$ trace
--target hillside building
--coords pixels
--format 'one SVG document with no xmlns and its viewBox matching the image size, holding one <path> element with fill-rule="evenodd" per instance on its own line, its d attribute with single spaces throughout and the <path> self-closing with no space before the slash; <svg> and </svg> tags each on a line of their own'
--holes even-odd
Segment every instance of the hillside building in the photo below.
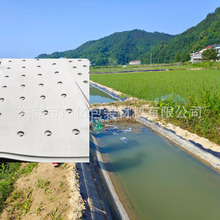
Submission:
<svg viewBox="0 0 220 220">
<path fill-rule="evenodd" d="M 220 45 L 210 45 L 205 48 L 197 52 L 191 54 L 191 56 L 190 54 L 191 58 L 190 62 L 192 63 L 195 63 L 202 62 L 202 53 L 206 50 L 212 48 L 210 47 L 214 47 L 214 49 L 218 51 L 218 56 L 220 59 Z"/>
<path fill-rule="evenodd" d="M 141 63 L 141 61 L 139 60 L 133 60 L 135 61 L 131 61 L 130 60 L 129 65 L 140 65 Z"/>
</svg>

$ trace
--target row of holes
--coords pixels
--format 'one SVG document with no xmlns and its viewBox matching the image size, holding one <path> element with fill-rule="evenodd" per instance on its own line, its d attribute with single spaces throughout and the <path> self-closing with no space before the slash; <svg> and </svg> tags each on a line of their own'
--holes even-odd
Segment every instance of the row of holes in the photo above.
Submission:
<svg viewBox="0 0 220 220">
<path fill-rule="evenodd" d="M 58 85 L 62 85 L 64 83 L 62 81 L 58 81 L 57 83 Z M 21 84 L 21 88 L 25 88 L 27 86 L 25 84 Z M 86 84 L 89 82 L 86 80 L 85 80 L 82 82 Z M 42 87 L 45 85 L 42 83 L 40 83 L 39 86 Z M 5 89 L 8 87 L 5 85 L 1 87 L 4 89 Z"/>
<path fill-rule="evenodd" d="M 64 93 L 60 95 L 64 98 L 66 98 L 67 95 Z M 41 95 L 40 98 L 45 99 L 46 97 L 47 96 Z M 38 85 L 42 87 L 45 85 L 42 83 L 41 83 Z M 21 96 L 23 97 L 20 97 L 21 100 L 25 100 L 25 97 Z M 63 83 L 60 81 L 56 84 L 60 85 Z M 4 100 L 4 98 L 0 98 L 0 101 L 3 102 Z M 6 86 L 2 86 L 2 88 L 6 89 L 8 87 Z M 20 86 L 23 88 L 26 86 L 23 84 Z M 88 81 L 85 82 L 84 80 L 84 83 L 88 83 Z"/>
<path fill-rule="evenodd" d="M 39 65 L 36 67 L 40 68 L 42 66 Z M 11 69 L 11 67 L 7 67 L 6 69 Z M 83 65 L 83 67 L 87 67 L 87 65 Z M 22 68 L 26 68 L 26 66 L 22 66 Z M 77 68 L 77 66 L 73 66 L 73 68 Z M 56 63 L 51 64 L 54 65 L 56 65 Z"/>
<path fill-rule="evenodd" d="M 80 131 L 77 129 L 73 129 L 72 132 L 74 135 L 79 135 Z M 51 136 L 52 134 L 53 133 L 49 130 L 47 130 L 43 133 L 47 136 Z M 22 131 L 18 131 L 17 134 L 19 137 L 22 137 L 26 134 Z"/>
<path fill-rule="evenodd" d="M 58 81 L 57 83 L 58 85 L 62 85 L 62 81 Z M 62 97 L 66 98 L 67 95 L 65 94 L 61 94 Z M 44 99 L 47 97 L 43 95 L 41 96 L 39 97 L 43 99 Z M 86 84 L 89 82 L 86 80 L 85 80 L 82 82 Z M 45 85 L 42 83 L 41 83 L 38 85 L 42 87 Z M 8 87 L 5 85 L 1 87 L 4 89 L 5 89 Z M 25 97 L 21 96 L 23 97 L 20 97 L 21 100 L 25 100 Z M 3 102 L 4 100 L 4 98 L 0 98 L 0 101 Z M 25 88 L 25 84 L 22 84 L 21 87 L 24 88 Z"/>
<path fill-rule="evenodd" d="M 55 73 L 54 71 L 54 74 L 58 74 L 59 72 L 60 71 L 56 71 Z M 20 75 L 23 77 L 26 77 L 26 75 L 24 74 Z M 84 74 L 81 73 L 76 73 L 81 76 L 82 75 Z M 10 75 L 5 75 L 5 78 L 8 78 L 9 76 Z M 40 74 L 39 72 L 38 76 L 42 76 L 41 72 Z"/>
<path fill-rule="evenodd" d="M 66 109 L 66 112 L 69 114 L 71 114 L 73 110 L 71 108 L 67 108 L 69 109 Z M 22 110 L 19 114 L 20 117 L 24 117 L 25 116 L 25 112 L 23 111 Z M 48 110 L 43 110 L 42 113 L 44 115 L 48 115 L 49 114 Z"/>
<path fill-rule="evenodd" d="M 23 111 L 19 113 L 20 118 L 21 117 L 24 117 L 25 116 L 25 112 Z M 42 113 L 43 115 L 47 115 L 50 113 L 46 110 L 43 110 Z M 70 109 L 66 109 L 66 112 L 69 114 L 71 114 L 73 110 L 69 108 Z"/>
<path fill-rule="evenodd" d="M 12 62 L 12 60 L 10 60 L 7 62 Z M 24 58 L 22 61 L 26 61 Z M 72 60 L 69 60 L 69 62 L 72 62 Z M 41 59 L 36 59 L 38 61 Z M 81 61 L 83 60 L 79 60 L 77 61 Z"/>
<path fill-rule="evenodd" d="M 25 113 L 26 112 L 23 111 L 19 112 L 19 116 L 22 117 L 26 116 L 25 115 Z M 69 114 L 71 114 L 73 110 L 69 108 L 65 110 L 67 111 L 66 112 Z M 44 115 L 48 115 L 49 113 L 47 110 L 43 110 L 42 113 Z M 0 113 L 0 116 L 2 116 L 2 113 Z"/>
<path fill-rule="evenodd" d="M 60 95 L 62 96 L 60 97 L 66 98 L 67 96 L 68 95 L 64 93 Z M 41 95 L 40 98 L 42 99 L 46 99 L 46 96 L 45 95 Z M 19 98 L 23 101 L 26 99 L 24 98 L 26 97 L 22 96 Z M 0 98 L 0 102 L 4 102 L 5 99 L 4 98 Z"/>
</svg>

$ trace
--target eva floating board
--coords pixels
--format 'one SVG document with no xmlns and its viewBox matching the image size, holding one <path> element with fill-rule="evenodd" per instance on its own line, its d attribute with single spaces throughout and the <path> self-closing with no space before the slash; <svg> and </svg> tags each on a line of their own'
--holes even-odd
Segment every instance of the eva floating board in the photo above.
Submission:
<svg viewBox="0 0 220 220">
<path fill-rule="evenodd" d="M 6 158 L 25 161 L 48 162 L 89 162 L 89 110 L 88 106 L 89 100 L 89 60 L 85 59 L 0 59 L 0 158 Z"/>
</svg>

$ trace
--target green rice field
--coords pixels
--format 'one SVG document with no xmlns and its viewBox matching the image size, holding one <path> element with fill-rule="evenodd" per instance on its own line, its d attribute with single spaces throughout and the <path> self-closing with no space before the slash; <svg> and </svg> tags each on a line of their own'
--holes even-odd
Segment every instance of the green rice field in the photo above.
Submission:
<svg viewBox="0 0 220 220">
<path fill-rule="evenodd" d="M 180 107 L 186 110 L 188 114 L 186 118 L 182 118 L 174 117 L 166 119 L 189 130 L 212 140 L 219 144 L 220 142 L 220 70 L 208 69 L 204 70 L 176 70 L 164 72 L 152 72 L 130 73 L 104 74 L 98 74 L 90 75 L 90 79 L 103 85 L 105 85 L 130 96 L 152 101 L 156 100 L 158 107 L 172 106 L 174 115 L 177 116 L 177 111 Z M 202 113 L 201 117 L 194 117 L 190 111 L 194 107 L 198 107 L 201 109 Z"/>
<path fill-rule="evenodd" d="M 135 65 L 124 65 L 112 66 L 91 66 L 90 68 L 90 72 L 93 73 L 108 72 L 127 71 L 149 70 L 158 69 L 178 70 L 184 70 L 196 68 L 210 69 L 211 68 L 216 69 L 220 69 L 220 62 L 214 62 L 206 61 L 202 63 L 193 63 L 195 64 L 187 63 L 183 63 L 177 64 L 179 63 L 173 64 L 155 64 L 149 65 L 151 64 Z"/>
</svg>

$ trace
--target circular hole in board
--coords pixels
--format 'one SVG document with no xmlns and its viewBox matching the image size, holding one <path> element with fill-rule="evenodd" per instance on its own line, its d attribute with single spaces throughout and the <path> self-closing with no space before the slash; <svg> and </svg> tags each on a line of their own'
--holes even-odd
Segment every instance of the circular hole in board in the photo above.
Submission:
<svg viewBox="0 0 220 220">
<path fill-rule="evenodd" d="M 78 73 L 78 75 L 82 75 L 82 73 Z"/>
<path fill-rule="evenodd" d="M 83 83 L 87 84 L 89 82 L 86 80 L 84 80 Z"/>
<path fill-rule="evenodd" d="M 23 84 L 22 83 L 21 88 L 25 88 L 25 85 Z"/>
<path fill-rule="evenodd" d="M 73 66 L 74 69 L 78 67 L 77 66 Z"/>
<path fill-rule="evenodd" d="M 39 86 L 42 87 L 45 85 L 42 83 L 40 83 Z"/>
<path fill-rule="evenodd" d="M 24 66 L 22 66 L 22 68 L 27 68 Z"/>
<path fill-rule="evenodd" d="M 5 78 L 9 78 L 9 76 L 7 75 L 5 75 Z"/>
<path fill-rule="evenodd" d="M 27 60 L 23 59 L 22 62 L 23 60 L 23 62 Z"/>
<path fill-rule="evenodd" d="M 47 136 L 51 136 L 52 134 L 53 133 L 49 130 L 47 130 L 43 133 Z"/>
<path fill-rule="evenodd" d="M 87 67 L 87 65 L 83 65 L 83 67 Z"/>
<path fill-rule="evenodd" d="M 41 95 L 40 98 L 42 99 L 46 99 L 46 96 L 45 95 Z"/>
<path fill-rule="evenodd" d="M 19 113 L 20 118 L 21 117 L 24 117 L 25 115 L 25 111 L 24 113 L 23 111 Z"/>
<path fill-rule="evenodd" d="M 52 65 L 56 65 L 56 63 L 52 63 Z"/>
<path fill-rule="evenodd" d="M 36 67 L 40 68 L 42 66 L 39 65 Z"/>
<path fill-rule="evenodd" d="M 4 98 L 0 98 L 0 102 L 4 102 Z"/>
<path fill-rule="evenodd" d="M 69 115 L 70 114 L 72 113 L 72 109 L 68 108 L 70 109 L 66 109 L 66 111 Z"/>
<path fill-rule="evenodd" d="M 10 59 L 8 62 L 12 62 Z"/>
<path fill-rule="evenodd" d="M 1 87 L 4 89 L 6 89 L 8 87 L 5 85 Z"/>
<path fill-rule="evenodd" d="M 58 85 L 62 85 L 62 81 L 58 81 L 57 83 Z"/>
<path fill-rule="evenodd" d="M 7 69 L 12 69 L 9 67 L 7 67 Z"/>
<path fill-rule="evenodd" d="M 23 137 L 24 136 L 24 132 L 22 131 L 18 131 L 17 134 L 19 137 Z"/>
<path fill-rule="evenodd" d="M 25 101 L 25 97 L 23 96 L 19 98 L 23 101 L 24 99 Z"/>
<path fill-rule="evenodd" d="M 48 115 L 48 111 L 47 110 L 43 110 L 42 112 L 44 115 Z"/>
<path fill-rule="evenodd" d="M 60 71 L 55 71 L 54 74 L 58 74 L 59 72 Z"/>
<path fill-rule="evenodd" d="M 77 129 L 73 129 L 72 131 L 74 135 L 79 135 L 80 131 Z"/>
<path fill-rule="evenodd" d="M 39 73 L 38 76 L 42 76 L 43 75 Z"/>
<path fill-rule="evenodd" d="M 21 77 L 26 77 L 26 75 L 24 74 L 22 74 Z"/>
<path fill-rule="evenodd" d="M 66 98 L 67 96 L 67 94 L 61 94 L 61 97 Z"/>
</svg>

